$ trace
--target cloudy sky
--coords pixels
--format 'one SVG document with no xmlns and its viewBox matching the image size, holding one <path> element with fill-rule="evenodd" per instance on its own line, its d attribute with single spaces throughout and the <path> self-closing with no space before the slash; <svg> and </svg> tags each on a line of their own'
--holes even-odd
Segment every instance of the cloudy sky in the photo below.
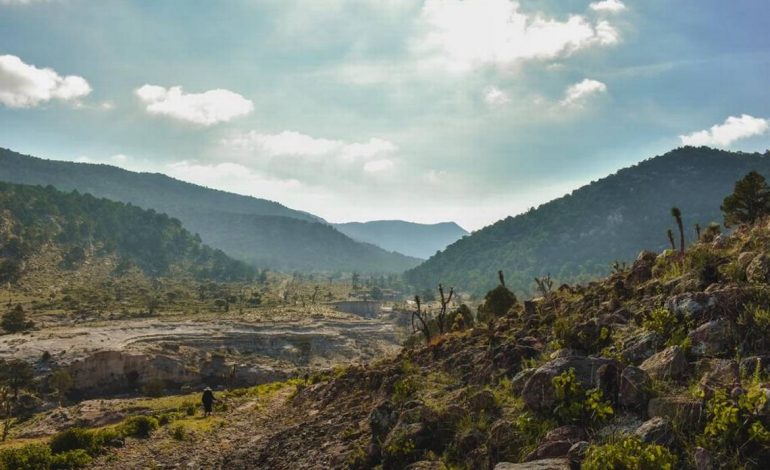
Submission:
<svg viewBox="0 0 770 470">
<path fill-rule="evenodd" d="M 0 0 L 0 146 L 51 159 L 107 163 L 133 170 L 157 171 L 199 184 L 275 200 L 335 221 L 396 218 L 424 222 L 454 220 L 473 230 L 549 200 L 625 166 L 685 144 L 764 152 L 770 145 L 770 35 L 767 31 L 770 3 L 765 0 L 518 0 L 185 0 Z"/>
</svg>

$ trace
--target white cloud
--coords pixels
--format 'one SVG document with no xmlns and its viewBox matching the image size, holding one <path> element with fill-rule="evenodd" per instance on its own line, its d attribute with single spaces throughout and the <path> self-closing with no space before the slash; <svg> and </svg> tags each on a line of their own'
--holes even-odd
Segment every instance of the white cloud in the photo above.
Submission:
<svg viewBox="0 0 770 470">
<path fill-rule="evenodd" d="M 264 197 L 279 199 L 289 191 L 295 191 L 303 185 L 296 179 L 284 179 L 268 177 L 238 163 L 228 162 L 209 164 L 186 161 L 181 161 L 165 165 L 164 173 L 179 179 L 212 188 L 225 188 L 229 191 L 241 194 L 258 194 Z"/>
<path fill-rule="evenodd" d="M 77 76 L 67 76 L 63 77 L 50 68 L 38 68 L 33 65 L 24 63 L 19 57 L 11 55 L 2 55 L 0 59 L 0 103 L 13 108 L 30 108 L 54 99 L 78 103 L 78 99 L 88 95 L 91 91 L 91 87 L 84 78 Z"/>
<path fill-rule="evenodd" d="M 510 98 L 508 94 L 496 87 L 493 86 L 486 89 L 484 95 L 484 99 L 487 104 L 491 106 L 499 106 L 504 105 L 510 102 Z"/>
<path fill-rule="evenodd" d="M 714 125 L 710 129 L 679 136 L 682 144 L 693 146 L 728 147 L 737 140 L 764 134 L 770 129 L 770 120 L 761 118 L 757 118 L 744 114 L 739 117 L 729 116 L 723 124 Z"/>
<path fill-rule="evenodd" d="M 563 106 L 579 106 L 583 104 L 587 98 L 593 95 L 607 92 L 607 85 L 599 81 L 590 79 L 585 79 L 568 87 L 565 93 L 565 98 L 559 103 Z"/>
<path fill-rule="evenodd" d="M 287 156 L 333 159 L 345 162 L 353 162 L 359 160 L 369 160 L 394 153 L 399 148 L 390 141 L 378 138 L 373 138 L 361 143 L 314 137 L 294 131 L 286 131 L 276 134 L 266 134 L 255 131 L 244 133 L 236 133 L 223 140 L 225 147 L 243 151 L 247 151 L 268 157 Z"/>
<path fill-rule="evenodd" d="M 589 6 L 592 10 L 596 11 L 605 12 L 609 12 L 614 13 L 622 11 L 626 9 L 626 5 L 622 1 L 618 0 L 601 0 L 603 1 L 592 2 Z"/>
<path fill-rule="evenodd" d="M 135 91 L 137 96 L 146 106 L 147 112 L 151 114 L 164 115 L 176 119 L 205 126 L 210 126 L 218 123 L 227 122 L 233 119 L 250 114 L 253 110 L 253 103 L 239 94 L 223 89 L 215 89 L 200 93 L 184 93 L 181 86 L 176 86 L 169 88 L 146 84 Z"/>
<path fill-rule="evenodd" d="M 368 173 L 379 173 L 386 172 L 390 170 L 394 167 L 394 162 L 389 159 L 379 159 L 365 163 L 363 170 Z"/>
<path fill-rule="evenodd" d="M 506 0 L 426 0 L 420 18 L 426 32 L 413 46 L 414 52 L 432 58 L 451 70 L 462 71 L 489 65 L 504 67 L 526 60 L 548 60 L 567 56 L 579 50 L 591 47 L 615 44 L 621 39 L 617 30 L 605 20 L 594 24 L 582 15 L 572 15 L 563 21 L 520 12 L 518 2 Z"/>
</svg>

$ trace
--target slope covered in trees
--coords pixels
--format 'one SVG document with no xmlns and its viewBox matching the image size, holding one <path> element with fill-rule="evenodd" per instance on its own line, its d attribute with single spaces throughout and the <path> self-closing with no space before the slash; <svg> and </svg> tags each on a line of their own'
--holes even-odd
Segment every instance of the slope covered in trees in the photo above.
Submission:
<svg viewBox="0 0 770 470">
<path fill-rule="evenodd" d="M 668 246 L 666 231 L 670 228 L 677 234 L 677 227 L 669 209 L 675 206 L 681 210 L 687 243 L 695 238 L 694 224 L 704 227 L 711 222 L 722 222 L 720 206 L 727 195 L 733 192 L 735 182 L 754 169 L 764 176 L 770 175 L 770 155 L 739 153 L 705 148 L 684 147 L 642 162 L 578 189 L 567 195 L 517 216 L 501 220 L 458 241 L 406 274 L 408 281 L 417 286 L 434 286 L 439 282 L 481 294 L 496 284 L 494 274 L 499 268 L 505 272 L 508 286 L 518 292 L 530 292 L 534 286 L 533 277 L 550 274 L 559 282 L 582 281 L 608 273 L 614 260 L 632 260 L 641 249 L 660 250 Z"/>
<path fill-rule="evenodd" d="M 339 223 L 333 224 L 336 229 L 356 240 L 377 245 L 387 250 L 395 251 L 410 256 L 426 259 L 455 241 L 469 233 L 454 222 L 448 222 L 432 224 L 422 224 L 398 220 L 381 220 L 379 221 Z"/>
<path fill-rule="evenodd" d="M 199 234 L 204 243 L 224 251 L 228 255 L 259 264 L 259 268 L 282 269 L 290 268 L 311 271 L 324 271 L 349 270 L 385 272 L 401 272 L 418 264 L 419 260 L 407 257 L 357 242 L 329 227 L 324 220 L 310 214 L 288 208 L 276 202 L 224 192 L 180 181 L 162 174 L 136 173 L 106 165 L 53 161 L 22 155 L 6 149 L 0 149 L 0 180 L 15 183 L 39 185 L 51 185 L 63 191 L 75 190 L 165 213 L 182 221 L 185 227 Z M 303 233 L 294 233 L 301 228 Z"/>
<path fill-rule="evenodd" d="M 14 282 L 24 274 L 27 259 L 44 249 L 54 248 L 61 256 L 60 268 L 66 269 L 72 268 L 84 262 L 92 254 L 103 256 L 115 255 L 119 260 L 115 270 L 124 270 L 136 266 L 149 276 L 183 275 L 202 279 L 223 280 L 239 280 L 253 277 L 254 269 L 242 262 L 231 259 L 222 252 L 203 245 L 200 239 L 183 228 L 181 222 L 166 215 L 127 204 L 96 198 L 87 194 L 61 192 L 50 186 L 46 187 L 0 183 L 0 282 Z"/>
</svg>

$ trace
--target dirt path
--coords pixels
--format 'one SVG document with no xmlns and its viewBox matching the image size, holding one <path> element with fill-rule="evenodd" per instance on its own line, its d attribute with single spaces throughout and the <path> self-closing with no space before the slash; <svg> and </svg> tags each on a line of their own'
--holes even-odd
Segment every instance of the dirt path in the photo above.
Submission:
<svg viewBox="0 0 770 470">
<path fill-rule="evenodd" d="M 95 460 L 89 468 L 112 470 L 173 468 L 184 469 L 234 469 L 224 461 L 227 456 L 238 450 L 257 444 L 262 440 L 282 431 L 281 421 L 278 416 L 284 404 L 294 391 L 294 387 L 288 386 L 263 399 L 250 399 L 244 402 L 229 404 L 227 411 L 209 418 L 196 417 L 202 429 L 188 432 L 183 440 L 175 439 L 172 435 L 174 423 L 160 428 L 148 439 L 128 439 L 124 447 L 111 451 Z"/>
</svg>

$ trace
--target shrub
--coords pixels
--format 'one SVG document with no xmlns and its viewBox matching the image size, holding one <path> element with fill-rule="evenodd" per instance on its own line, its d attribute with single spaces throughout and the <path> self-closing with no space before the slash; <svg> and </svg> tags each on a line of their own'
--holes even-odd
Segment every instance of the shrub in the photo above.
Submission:
<svg viewBox="0 0 770 470">
<path fill-rule="evenodd" d="M 27 321 L 24 310 L 21 305 L 18 305 L 3 314 L 0 324 L 6 332 L 11 333 L 21 332 L 30 329 L 34 327 L 34 322 L 30 321 Z"/>
<path fill-rule="evenodd" d="M 40 444 L 32 444 L 21 447 L 0 450 L 0 470 L 46 470 L 50 468 L 51 452 L 48 446 Z"/>
<path fill-rule="evenodd" d="M 692 326 L 688 320 L 679 318 L 677 315 L 664 308 L 658 308 L 651 311 L 643 321 L 642 326 L 647 330 L 658 333 L 661 337 L 665 339 L 668 345 L 678 345 L 682 346 L 686 341 L 688 332 Z"/>
<path fill-rule="evenodd" d="M 750 351 L 766 351 L 770 345 L 770 309 L 756 304 L 747 304 L 737 318 L 737 324 L 742 334 L 743 341 Z"/>
<path fill-rule="evenodd" d="M 50 465 L 51 470 L 72 470 L 82 468 L 90 464 L 93 458 L 83 449 L 78 449 L 51 456 Z"/>
<path fill-rule="evenodd" d="M 149 437 L 151 433 L 159 427 L 159 424 L 157 419 L 151 416 L 133 416 L 128 418 L 122 423 L 121 428 L 125 435 L 134 437 L 145 438 Z"/>
<path fill-rule="evenodd" d="M 678 462 L 676 456 L 663 446 L 655 444 L 644 444 L 634 438 L 626 438 L 617 442 L 600 445 L 594 445 L 589 448 L 581 468 L 585 470 L 673 470 Z"/>
<path fill-rule="evenodd" d="M 594 353 L 611 343 L 611 332 L 609 328 L 605 326 L 599 326 L 593 319 L 577 325 L 574 318 L 565 317 L 557 319 L 553 327 L 554 335 L 562 347 L 573 348 L 588 353 Z"/>
<path fill-rule="evenodd" d="M 730 399 L 724 391 L 718 389 L 707 403 L 707 422 L 702 435 L 697 439 L 700 445 L 710 450 L 717 461 L 724 462 L 731 468 L 736 468 L 750 456 L 761 450 L 767 450 L 770 445 L 770 432 L 763 423 L 762 414 L 767 404 L 767 397 L 758 383 L 754 383 L 736 400 Z"/>
<path fill-rule="evenodd" d="M 93 454 L 98 446 L 98 442 L 95 438 L 94 432 L 82 428 L 74 427 L 54 435 L 49 444 L 52 453 L 57 454 L 79 449 L 85 450 Z"/>
<path fill-rule="evenodd" d="M 556 405 L 553 411 L 556 418 L 562 423 L 578 423 L 586 426 L 603 422 L 615 413 L 610 402 L 604 401 L 601 389 L 593 389 L 585 391 L 576 378 L 574 369 L 571 369 L 551 379 L 556 397 Z"/>
</svg>

